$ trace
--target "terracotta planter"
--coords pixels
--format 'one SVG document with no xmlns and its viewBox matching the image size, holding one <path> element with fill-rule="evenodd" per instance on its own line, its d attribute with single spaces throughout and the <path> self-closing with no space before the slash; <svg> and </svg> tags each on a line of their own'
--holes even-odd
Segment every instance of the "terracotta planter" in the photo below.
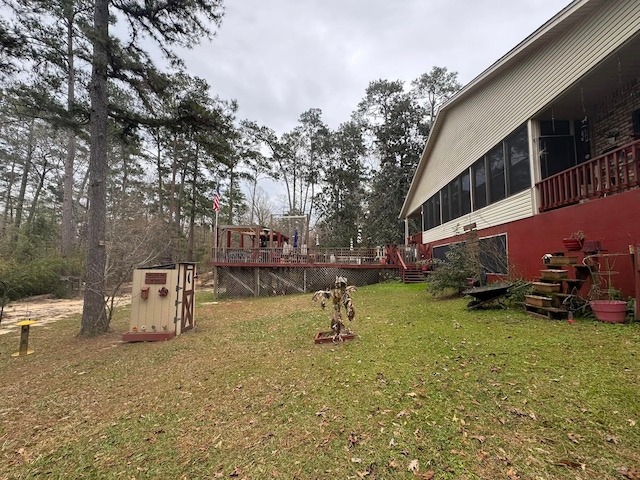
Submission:
<svg viewBox="0 0 640 480">
<path fill-rule="evenodd" d="M 566 250 L 571 251 L 579 251 L 581 250 L 583 246 L 584 240 L 582 240 L 571 238 L 565 238 L 564 240 L 563 238 L 563 243 Z"/>
<path fill-rule="evenodd" d="M 615 300 L 590 300 L 590 306 L 596 317 L 600 321 L 607 323 L 623 323 L 626 319 L 626 315 L 627 305 L 625 301 Z"/>
</svg>

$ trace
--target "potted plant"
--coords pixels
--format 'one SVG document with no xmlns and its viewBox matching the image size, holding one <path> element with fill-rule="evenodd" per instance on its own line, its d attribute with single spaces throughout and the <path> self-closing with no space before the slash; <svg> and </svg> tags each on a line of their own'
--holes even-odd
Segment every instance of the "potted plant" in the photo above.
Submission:
<svg viewBox="0 0 640 480">
<path fill-rule="evenodd" d="M 426 272 L 432 269 L 432 259 L 423 259 L 415 262 L 416 267 L 420 268 L 422 272 Z"/>
<path fill-rule="evenodd" d="M 563 238 L 563 243 L 566 250 L 571 251 L 578 251 L 582 249 L 584 244 L 585 236 L 584 232 L 580 230 L 572 233 L 568 238 Z"/>
<path fill-rule="evenodd" d="M 595 270 L 592 273 L 592 285 L 589 304 L 597 320 L 607 323 L 625 323 L 627 312 L 627 302 L 620 299 L 620 291 L 614 288 L 611 279 L 612 272 L 607 257 L 606 268 L 602 273 Z M 606 274 L 607 289 L 606 290 L 606 299 L 601 299 L 602 294 L 599 288 L 600 281 L 602 280 L 602 274 Z"/>
<path fill-rule="evenodd" d="M 627 312 L 627 302 L 622 300 L 591 300 L 589 304 L 596 317 L 597 320 L 607 323 L 625 323 Z"/>
</svg>

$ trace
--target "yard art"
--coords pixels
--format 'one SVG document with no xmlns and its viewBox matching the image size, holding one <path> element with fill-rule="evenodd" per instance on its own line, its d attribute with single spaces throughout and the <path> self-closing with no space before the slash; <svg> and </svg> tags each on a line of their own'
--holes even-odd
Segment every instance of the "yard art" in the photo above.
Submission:
<svg viewBox="0 0 640 480">
<path fill-rule="evenodd" d="M 349 328 L 344 332 L 345 327 L 342 321 L 342 308 L 344 307 L 348 319 L 351 321 L 355 318 L 355 309 L 353 305 L 350 293 L 356 290 L 355 286 L 347 286 L 347 277 L 337 276 L 333 288 L 326 290 L 320 290 L 314 293 L 312 298 L 314 302 L 321 299 L 321 306 L 324 310 L 326 306 L 326 301 L 330 298 L 333 305 L 333 309 L 331 323 L 331 332 L 320 332 L 316 337 L 316 343 L 324 343 L 328 341 L 338 342 L 346 340 L 353 339 L 353 334 Z"/>
</svg>

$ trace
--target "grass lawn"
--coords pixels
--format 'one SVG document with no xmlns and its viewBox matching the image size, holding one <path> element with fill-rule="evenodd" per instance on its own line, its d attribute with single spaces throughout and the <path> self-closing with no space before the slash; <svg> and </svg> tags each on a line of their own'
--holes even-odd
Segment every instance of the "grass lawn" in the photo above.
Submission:
<svg viewBox="0 0 640 480">
<path fill-rule="evenodd" d="M 212 302 L 211 293 L 200 293 L 196 303 L 196 329 L 168 342 L 122 344 L 119 336 L 128 329 L 129 309 L 121 310 L 112 325 L 115 333 L 91 340 L 77 338 L 79 316 L 32 329 L 30 346 L 36 353 L 13 359 L 19 343 L 18 333 L 0 337 L 0 478 L 195 479 L 215 478 L 264 479 L 386 479 L 409 478 L 462 479 L 640 479 L 640 324 L 614 325 L 579 319 L 574 323 L 529 318 L 519 310 L 466 311 L 466 299 L 440 300 L 429 297 L 423 285 L 387 284 L 363 287 L 353 294 L 357 314 L 352 326 L 357 339 L 340 344 L 314 345 L 315 332 L 329 329 L 330 317 L 308 295 Z"/>
</svg>

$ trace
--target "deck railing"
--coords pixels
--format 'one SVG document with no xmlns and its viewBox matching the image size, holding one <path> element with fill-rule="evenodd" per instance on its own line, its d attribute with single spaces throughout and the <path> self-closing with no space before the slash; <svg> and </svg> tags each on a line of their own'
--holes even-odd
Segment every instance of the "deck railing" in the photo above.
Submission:
<svg viewBox="0 0 640 480">
<path fill-rule="evenodd" d="M 212 264 L 333 264 L 356 265 L 380 265 L 383 261 L 383 249 L 371 248 L 356 248 L 352 250 L 348 248 L 299 248 L 291 247 L 287 248 L 220 248 L 212 250 Z"/>
<path fill-rule="evenodd" d="M 629 144 L 547 178 L 536 184 L 540 199 L 540 212 L 546 211 L 578 203 L 586 199 L 593 199 L 612 194 L 623 192 L 640 185 L 640 140 Z"/>
</svg>

